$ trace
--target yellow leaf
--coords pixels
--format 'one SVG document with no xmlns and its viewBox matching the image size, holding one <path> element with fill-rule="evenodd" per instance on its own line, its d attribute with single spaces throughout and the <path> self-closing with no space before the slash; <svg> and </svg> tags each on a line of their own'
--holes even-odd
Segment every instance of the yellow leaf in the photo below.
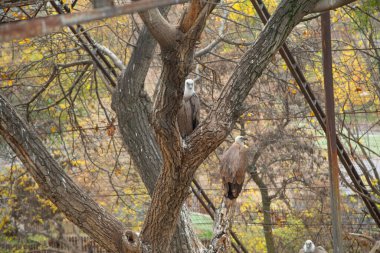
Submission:
<svg viewBox="0 0 380 253">
<path fill-rule="evenodd" d="M 26 44 L 30 42 L 30 39 L 26 38 L 26 39 L 19 41 L 19 43 L 17 44 L 21 45 Z"/>
<path fill-rule="evenodd" d="M 51 133 L 55 133 L 57 130 L 56 126 L 52 126 L 50 129 Z"/>
<path fill-rule="evenodd" d="M 59 103 L 59 107 L 64 110 L 65 109 L 69 106 L 68 105 L 64 103 L 61 103 L 60 105 Z"/>
</svg>

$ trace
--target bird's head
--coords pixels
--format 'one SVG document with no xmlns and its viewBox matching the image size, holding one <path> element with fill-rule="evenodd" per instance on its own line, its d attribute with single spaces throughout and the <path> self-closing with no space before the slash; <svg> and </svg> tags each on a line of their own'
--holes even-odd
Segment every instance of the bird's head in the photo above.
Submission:
<svg viewBox="0 0 380 253">
<path fill-rule="evenodd" d="M 314 252 L 315 248 L 315 247 L 314 243 L 310 240 L 306 240 L 305 245 L 304 243 L 304 248 L 303 248 L 305 253 Z"/>
<path fill-rule="evenodd" d="M 194 80 L 192 79 L 186 79 L 185 84 L 185 89 L 192 90 L 194 89 Z"/>
<path fill-rule="evenodd" d="M 248 139 L 246 137 L 242 136 L 238 136 L 235 138 L 235 142 L 241 145 L 245 145 L 245 143 Z"/>
<path fill-rule="evenodd" d="M 190 79 L 186 79 L 185 83 L 184 98 L 186 98 L 190 97 L 195 93 L 194 88 L 194 80 Z"/>
</svg>

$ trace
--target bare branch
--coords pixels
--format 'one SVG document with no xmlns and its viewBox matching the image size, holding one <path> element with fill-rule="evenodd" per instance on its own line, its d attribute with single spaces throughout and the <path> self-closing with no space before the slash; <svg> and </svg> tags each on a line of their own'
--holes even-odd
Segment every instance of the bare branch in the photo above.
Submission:
<svg viewBox="0 0 380 253">
<path fill-rule="evenodd" d="M 319 0 L 312 11 L 314 13 L 319 12 L 323 12 L 328 10 L 332 10 L 348 4 L 357 0 Z"/>
<path fill-rule="evenodd" d="M 206 54 L 211 51 L 222 41 L 223 41 L 224 37 L 223 33 L 224 31 L 226 20 L 226 18 L 228 14 L 227 10 L 225 9 L 222 17 L 223 19 L 221 24 L 218 30 L 218 37 L 205 47 L 199 50 L 195 53 L 195 57 L 200 57 Z"/>
<path fill-rule="evenodd" d="M 95 43 L 95 46 L 102 52 L 106 55 L 114 62 L 115 66 L 121 70 L 125 70 L 126 66 L 123 63 L 120 58 L 115 55 L 111 50 L 103 45 L 99 44 L 100 43 Z"/>
</svg>

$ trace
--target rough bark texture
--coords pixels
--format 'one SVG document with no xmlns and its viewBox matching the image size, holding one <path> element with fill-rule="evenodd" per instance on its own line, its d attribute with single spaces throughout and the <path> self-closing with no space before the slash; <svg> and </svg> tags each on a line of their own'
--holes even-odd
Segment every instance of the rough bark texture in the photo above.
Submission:
<svg viewBox="0 0 380 253">
<path fill-rule="evenodd" d="M 355 0 L 319 0 L 313 9 L 312 12 L 323 12 L 329 10 L 335 9 L 344 5 L 346 5 L 352 2 L 357 1 Z"/>
<path fill-rule="evenodd" d="M 266 243 L 267 252 L 270 253 L 274 253 L 276 252 L 275 247 L 273 234 L 272 230 L 271 209 L 271 202 L 272 200 L 269 195 L 267 186 L 262 179 L 258 174 L 257 171 L 251 172 L 251 176 L 254 181 L 258 187 L 259 187 L 262 200 L 262 209 L 264 221 L 263 229 Z"/>
<path fill-rule="evenodd" d="M 188 194 L 191 181 L 197 168 L 210 153 L 222 142 L 233 127 L 241 112 L 243 102 L 256 81 L 272 57 L 277 51 L 296 24 L 312 9 L 317 0 L 290 1 L 283 1 L 264 29 L 256 43 L 248 50 L 238 65 L 229 81 L 223 90 L 220 98 L 208 116 L 188 138 L 186 147 L 181 146 L 181 141 L 176 124 L 176 117 L 183 92 L 183 84 L 192 60 L 195 43 L 204 26 L 202 22 L 210 11 L 203 9 L 196 20 L 197 25 L 191 28 L 182 38 L 180 42 L 173 42 L 173 48 L 170 50 L 166 47 L 162 54 L 164 64 L 159 87 L 153 111 L 153 123 L 157 138 L 163 157 L 163 169 L 158 179 L 142 232 L 142 241 L 144 249 L 148 252 L 167 252 L 169 239 L 172 235 L 179 216 L 180 209 Z"/>
<path fill-rule="evenodd" d="M 150 252 L 168 252 L 168 246 L 175 229 L 182 206 L 190 191 L 189 187 L 192 180 L 192 175 L 181 176 L 181 170 L 183 150 L 181 146 L 182 141 L 180 137 L 176 120 L 176 116 L 183 96 L 184 89 L 183 85 L 193 59 L 195 45 L 204 27 L 207 18 L 210 11 L 214 6 L 213 4 L 207 4 L 199 14 L 195 22 L 185 35 L 177 28 L 177 33 L 176 40 L 171 42 L 170 47 L 163 35 L 155 37 L 160 45 L 162 53 L 163 68 L 159 82 L 157 97 L 154 103 L 153 120 L 153 125 L 163 158 L 163 168 L 156 185 L 153 193 L 151 206 L 148 211 L 142 231 L 143 251 Z M 151 28 L 151 24 L 147 24 L 147 28 Z"/>
<path fill-rule="evenodd" d="M 134 55 L 120 82 L 118 89 L 115 93 L 114 107 L 118 113 L 119 123 L 121 131 L 142 178 L 152 196 L 152 202 L 147 214 L 141 236 L 142 249 L 137 249 L 137 235 L 130 231 L 125 232 L 123 225 L 80 190 L 48 153 L 34 132 L 17 114 L 6 100 L 0 96 L 0 133 L 11 146 L 30 172 L 46 195 L 67 217 L 91 236 L 106 249 L 112 252 L 133 252 L 137 250 L 144 252 L 169 252 L 171 240 L 178 224 L 188 224 L 186 214 L 179 219 L 184 201 L 189 193 L 189 187 L 197 168 L 211 152 L 221 144 L 233 127 L 241 112 L 243 102 L 266 66 L 295 26 L 306 14 L 311 12 L 317 0 L 283 0 L 255 43 L 245 54 L 231 76 L 219 99 L 206 118 L 186 140 L 186 147 L 182 147 L 176 121 L 176 117 L 183 94 L 183 85 L 193 59 L 195 45 L 204 27 L 209 14 L 215 6 L 213 1 L 205 3 L 195 0 L 190 5 L 191 15 L 185 15 L 183 25 L 175 29 L 159 16 L 152 24 L 152 19 L 142 17 L 161 46 L 163 67 L 153 111 L 152 123 L 154 128 L 155 135 L 149 124 L 150 100 L 143 90 L 145 75 L 131 77 L 139 68 L 150 65 L 149 54 Z M 189 228 L 185 225 L 184 232 L 178 234 L 180 238 L 175 241 L 174 245 L 186 245 L 183 250 L 199 252 L 200 246 Z M 153 49 L 152 41 L 143 41 L 141 46 Z M 159 27 L 160 33 L 153 30 Z M 151 12 L 155 15 L 161 15 L 156 12 Z M 181 249 L 176 252 L 186 252 Z"/>
<path fill-rule="evenodd" d="M 236 207 L 236 199 L 231 200 L 223 196 L 222 202 L 220 206 L 217 210 L 214 222 L 213 233 L 213 237 L 210 243 L 209 247 L 206 252 L 209 253 L 227 253 L 231 251 L 231 246 L 230 233 L 229 233 L 232 221 L 234 214 L 234 210 Z"/>
<path fill-rule="evenodd" d="M 134 243 L 127 243 L 123 245 L 123 236 L 126 230 L 122 223 L 102 208 L 74 183 L 61 167 L 48 152 L 36 133 L 17 113 L 12 106 L 4 97 L 0 95 L 0 133 L 17 155 L 31 174 L 47 198 L 51 200 L 66 217 L 87 233 L 106 249 L 112 252 L 133 252 L 138 249 L 138 245 L 134 245 Z M 129 231 L 130 236 L 135 233 Z"/>
<path fill-rule="evenodd" d="M 374 246 L 369 253 L 379 253 L 380 251 L 380 241 L 376 241 L 375 245 Z"/>
<path fill-rule="evenodd" d="M 118 88 L 113 95 L 113 107 L 117 113 L 120 129 L 124 142 L 127 146 L 131 157 L 141 177 L 151 196 L 153 193 L 154 187 L 160 172 L 163 163 L 159 147 L 156 142 L 155 135 L 149 121 L 151 106 L 151 102 L 144 90 L 144 81 L 150 65 L 156 44 L 157 44 L 148 30 L 144 28 L 140 34 L 127 68 L 123 73 L 118 84 Z M 188 214 L 186 209 L 183 207 L 177 227 L 177 230 L 172 241 L 170 249 L 171 252 L 199 252 L 202 246 L 192 229 L 189 220 Z"/>
</svg>

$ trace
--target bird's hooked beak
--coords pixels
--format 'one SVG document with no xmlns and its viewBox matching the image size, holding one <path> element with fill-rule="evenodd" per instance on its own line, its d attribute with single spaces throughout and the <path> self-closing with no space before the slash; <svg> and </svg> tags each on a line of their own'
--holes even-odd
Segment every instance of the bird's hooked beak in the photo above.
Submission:
<svg viewBox="0 0 380 253">
<path fill-rule="evenodd" d="M 247 147 L 248 146 L 247 143 L 248 142 L 248 138 L 243 136 L 241 139 L 243 140 L 244 147 L 245 145 Z"/>
</svg>

